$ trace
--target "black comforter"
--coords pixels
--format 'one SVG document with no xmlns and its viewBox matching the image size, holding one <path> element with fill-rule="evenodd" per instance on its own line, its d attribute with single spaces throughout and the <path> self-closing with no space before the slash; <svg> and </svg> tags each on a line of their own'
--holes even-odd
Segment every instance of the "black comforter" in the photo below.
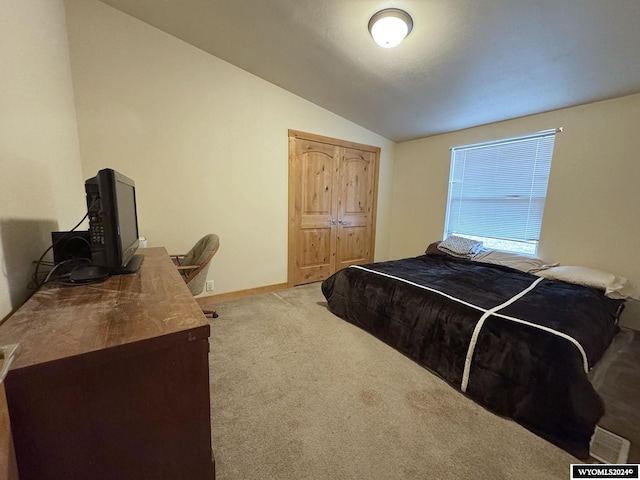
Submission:
<svg viewBox="0 0 640 480">
<path fill-rule="evenodd" d="M 333 313 L 365 330 L 435 373 L 473 399 L 498 414 L 510 417 L 525 427 L 580 458 L 588 458 L 589 442 L 597 422 L 604 412 L 603 403 L 589 382 L 586 371 L 598 361 L 617 332 L 617 318 L 623 302 L 607 298 L 598 290 L 568 283 L 548 280 L 505 267 L 477 263 L 453 258 L 425 256 L 343 269 L 323 282 L 322 290 Z"/>
</svg>

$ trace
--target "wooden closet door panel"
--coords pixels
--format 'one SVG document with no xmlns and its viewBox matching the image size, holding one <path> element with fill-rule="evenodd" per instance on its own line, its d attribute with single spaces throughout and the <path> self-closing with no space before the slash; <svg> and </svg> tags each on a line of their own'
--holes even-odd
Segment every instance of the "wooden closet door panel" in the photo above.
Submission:
<svg viewBox="0 0 640 480">
<path fill-rule="evenodd" d="M 309 283 L 326 279 L 335 269 L 335 213 L 337 195 L 336 188 L 338 161 L 338 146 L 307 140 L 297 139 L 295 146 L 292 185 L 290 185 L 290 195 L 293 191 L 294 201 L 294 231 L 293 235 L 295 254 L 295 264 L 293 274 L 295 284 Z"/>
<path fill-rule="evenodd" d="M 350 265 L 373 262 L 374 253 L 378 167 L 381 148 L 292 130 L 289 130 L 289 231 L 288 282 L 289 286 L 323 280 L 340 269 Z"/>
<path fill-rule="evenodd" d="M 339 178 L 340 190 L 338 202 L 338 228 L 336 246 L 336 270 L 355 264 L 369 263 L 373 261 L 373 240 L 376 185 L 376 156 L 374 152 L 360 150 L 352 148 L 344 148 L 341 160 Z"/>
</svg>

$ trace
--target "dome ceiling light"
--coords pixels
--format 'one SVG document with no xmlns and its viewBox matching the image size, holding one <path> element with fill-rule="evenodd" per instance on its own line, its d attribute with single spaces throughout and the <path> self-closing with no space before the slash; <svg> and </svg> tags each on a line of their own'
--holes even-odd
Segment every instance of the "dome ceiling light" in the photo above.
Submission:
<svg viewBox="0 0 640 480">
<path fill-rule="evenodd" d="M 380 11 L 374 14 L 369 21 L 368 28 L 373 38 L 377 44 L 385 48 L 392 48 L 400 44 L 411 31 L 413 26 L 413 22 L 411 16 L 406 12 L 402 10 L 394 8 L 388 8 Z"/>
</svg>

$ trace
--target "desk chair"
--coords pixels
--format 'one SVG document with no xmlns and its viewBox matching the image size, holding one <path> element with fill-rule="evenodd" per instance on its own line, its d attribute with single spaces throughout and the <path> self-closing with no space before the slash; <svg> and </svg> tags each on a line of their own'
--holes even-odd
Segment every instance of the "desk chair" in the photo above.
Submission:
<svg viewBox="0 0 640 480">
<path fill-rule="evenodd" d="M 209 234 L 202 237 L 185 255 L 170 255 L 183 279 L 194 296 L 198 295 L 203 292 L 210 262 L 217 251 L 219 247 L 219 237 L 214 234 Z M 203 309 L 204 315 L 211 315 L 214 319 L 218 316 L 215 310 Z"/>
</svg>

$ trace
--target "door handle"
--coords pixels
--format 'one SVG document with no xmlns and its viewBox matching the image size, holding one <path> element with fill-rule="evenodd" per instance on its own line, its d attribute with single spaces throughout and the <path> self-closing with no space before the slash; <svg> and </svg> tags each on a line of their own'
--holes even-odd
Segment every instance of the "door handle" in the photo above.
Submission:
<svg viewBox="0 0 640 480">
<path fill-rule="evenodd" d="M 329 221 L 330 225 L 336 225 L 337 222 L 336 219 L 332 219 Z"/>
<path fill-rule="evenodd" d="M 350 224 L 350 222 L 348 221 L 339 220 L 341 221 L 337 222 L 341 225 L 345 226 L 349 226 Z"/>
</svg>

